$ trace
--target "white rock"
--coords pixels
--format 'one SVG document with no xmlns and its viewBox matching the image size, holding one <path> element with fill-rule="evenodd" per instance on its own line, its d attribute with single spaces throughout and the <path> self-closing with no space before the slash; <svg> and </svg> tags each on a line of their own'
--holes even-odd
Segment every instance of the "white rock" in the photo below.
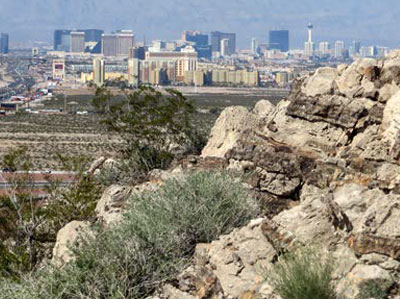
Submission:
<svg viewBox="0 0 400 299">
<path fill-rule="evenodd" d="M 337 69 L 328 67 L 319 68 L 307 81 L 305 85 L 302 87 L 302 91 L 306 96 L 313 97 L 320 95 L 328 94 L 332 93 L 335 81 L 338 75 Z"/>
<path fill-rule="evenodd" d="M 62 228 L 57 234 L 56 243 L 53 250 L 52 264 L 57 267 L 61 267 L 75 258 L 70 248 L 74 246 L 79 246 L 83 243 L 81 242 L 93 237 L 93 232 L 90 227 L 90 222 L 72 221 Z"/>
<path fill-rule="evenodd" d="M 253 112 L 261 118 L 265 118 L 268 117 L 275 108 L 275 107 L 270 101 L 266 100 L 261 100 L 257 102 L 254 108 Z"/>
<path fill-rule="evenodd" d="M 216 157 L 223 158 L 227 152 L 233 148 L 243 136 L 244 134 L 254 130 L 260 125 L 260 118 L 254 114 L 249 112 L 245 107 L 237 106 L 233 107 L 229 107 L 225 109 L 217 120 L 211 132 L 210 137 L 206 146 L 202 152 L 202 157 Z"/>
</svg>

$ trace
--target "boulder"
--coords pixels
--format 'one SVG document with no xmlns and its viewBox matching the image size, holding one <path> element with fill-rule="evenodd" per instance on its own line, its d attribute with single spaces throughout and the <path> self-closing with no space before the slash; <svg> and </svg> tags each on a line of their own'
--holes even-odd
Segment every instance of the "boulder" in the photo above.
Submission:
<svg viewBox="0 0 400 299">
<path fill-rule="evenodd" d="M 105 157 L 101 157 L 97 159 L 90 165 L 88 172 L 92 174 L 97 170 L 102 167 L 104 163 L 107 159 Z"/>
<path fill-rule="evenodd" d="M 322 67 L 317 70 L 305 83 L 302 88 L 302 92 L 308 97 L 315 97 L 321 95 L 332 94 L 334 86 L 335 81 L 338 75 L 337 69 L 328 67 Z"/>
<path fill-rule="evenodd" d="M 383 67 L 381 71 L 380 79 L 383 85 L 384 84 L 389 83 L 393 83 L 393 82 L 398 85 L 400 84 L 400 58 L 396 58 L 394 59 L 389 59 L 384 61 L 384 63 Z"/>
<path fill-rule="evenodd" d="M 252 131 L 256 130 L 260 123 L 260 118 L 254 114 L 249 112 L 245 107 L 237 106 L 235 107 L 230 107 L 225 109 L 217 120 L 211 132 L 210 137 L 206 146 L 202 152 L 202 157 L 216 157 L 223 158 L 228 151 L 234 147 L 241 138 L 246 134 L 248 134 Z"/>
<path fill-rule="evenodd" d="M 72 221 L 65 226 L 57 233 L 57 237 L 55 245 L 53 251 L 52 264 L 57 267 L 61 267 L 75 258 L 71 249 L 74 246 L 80 246 L 88 239 L 92 238 L 94 235 L 89 222 L 76 221 Z"/>
<path fill-rule="evenodd" d="M 117 185 L 112 185 L 105 190 L 101 198 L 98 202 L 95 211 L 97 218 L 104 222 L 107 226 L 113 224 L 118 223 L 122 218 L 123 210 L 124 206 L 132 191 L 130 187 L 123 186 Z"/>
<path fill-rule="evenodd" d="M 346 69 L 336 81 L 337 89 L 340 94 L 345 96 L 349 98 L 353 98 L 359 91 L 361 87 L 361 82 L 363 78 L 367 78 L 370 81 L 375 81 L 379 73 L 379 62 L 374 59 L 365 58 L 367 59 L 360 59 L 356 61 L 352 64 Z"/>
<path fill-rule="evenodd" d="M 384 140 L 388 143 L 392 153 L 396 153 L 397 148 L 394 147 L 399 147 L 398 143 L 400 138 L 400 104 L 399 106 L 400 100 L 400 91 L 395 94 L 388 100 L 384 109 L 382 122 L 381 129 Z"/>
<path fill-rule="evenodd" d="M 400 91 L 400 87 L 394 83 L 386 83 L 379 91 L 379 99 L 378 97 L 379 102 L 384 103 L 385 103 L 395 94 L 399 91 Z"/>
<path fill-rule="evenodd" d="M 275 107 L 270 101 L 266 100 L 261 100 L 257 102 L 253 110 L 253 114 L 254 113 L 261 118 L 267 118 L 275 108 Z"/>
</svg>

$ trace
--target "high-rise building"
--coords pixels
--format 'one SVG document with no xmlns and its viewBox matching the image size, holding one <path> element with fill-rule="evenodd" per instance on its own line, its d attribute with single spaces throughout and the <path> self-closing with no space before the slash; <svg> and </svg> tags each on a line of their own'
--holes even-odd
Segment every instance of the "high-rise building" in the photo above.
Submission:
<svg viewBox="0 0 400 299">
<path fill-rule="evenodd" d="M 70 52 L 75 53 L 83 53 L 85 50 L 85 33 L 83 32 L 71 32 L 70 35 Z"/>
<path fill-rule="evenodd" d="M 320 54 L 321 55 L 328 55 L 330 52 L 330 46 L 329 42 L 325 41 L 322 42 L 321 43 L 320 41 L 318 50 Z"/>
<path fill-rule="evenodd" d="M 86 33 L 85 34 L 85 42 L 101 42 L 102 35 L 104 32 L 104 30 L 96 29 L 84 29 L 82 30 L 77 30 L 77 31 Z"/>
<path fill-rule="evenodd" d="M 187 45 L 193 45 L 193 46 L 198 54 L 198 57 L 201 58 L 211 59 L 212 53 L 211 47 L 209 44 L 208 39 L 209 41 L 208 35 L 203 33 L 199 31 L 184 31 L 182 37 L 183 42 Z"/>
<path fill-rule="evenodd" d="M 155 65 L 167 65 L 172 62 L 175 66 L 175 70 L 174 75 L 177 81 L 184 81 L 184 76 L 186 71 L 193 71 L 197 70 L 198 55 L 194 48 L 190 46 L 188 46 L 179 52 L 175 51 L 146 52 L 146 62 Z M 168 75 L 169 78 L 173 76 Z"/>
<path fill-rule="evenodd" d="M 376 56 L 379 58 L 383 58 L 388 55 L 388 54 L 390 51 L 391 50 L 387 47 L 378 46 L 376 49 Z"/>
<path fill-rule="evenodd" d="M 9 35 L 5 33 L 0 33 L 0 54 L 7 54 L 9 51 Z"/>
<path fill-rule="evenodd" d="M 190 42 L 194 43 L 199 46 L 208 46 L 208 35 L 203 33 L 199 31 L 184 31 L 182 36 L 182 40 L 185 42 Z"/>
<path fill-rule="evenodd" d="M 270 30 L 269 33 L 269 49 L 276 49 L 281 51 L 282 52 L 288 52 L 289 50 L 289 31 L 287 30 Z"/>
<path fill-rule="evenodd" d="M 222 39 L 221 41 L 220 52 L 222 56 L 226 56 L 230 55 L 229 52 L 229 43 L 230 43 L 229 39 Z"/>
<path fill-rule="evenodd" d="M 353 50 L 354 48 L 354 53 L 360 54 L 358 53 L 360 53 L 361 43 L 356 41 L 353 41 L 352 44 Z"/>
<path fill-rule="evenodd" d="M 139 60 L 144 60 L 145 58 L 145 47 L 140 47 L 136 46 L 131 48 L 129 54 L 129 59 L 134 58 L 141 59 Z"/>
<path fill-rule="evenodd" d="M 340 58 L 343 58 L 343 53 L 345 49 L 345 45 L 343 41 L 337 41 L 335 42 L 334 57 L 338 59 Z"/>
<path fill-rule="evenodd" d="M 236 34 L 234 33 L 224 33 L 216 31 L 217 32 L 211 32 L 211 42 L 212 52 L 222 52 L 221 47 L 221 40 L 226 39 L 230 41 L 228 42 L 229 46 L 227 50 L 226 51 L 225 55 L 231 55 L 235 53 L 236 51 Z"/>
<path fill-rule="evenodd" d="M 258 42 L 256 38 L 252 38 L 251 43 L 251 50 L 254 54 L 258 54 Z"/>
<path fill-rule="evenodd" d="M 312 32 L 313 26 L 310 22 L 307 27 L 308 29 L 308 40 L 305 44 L 304 52 L 305 56 L 309 57 L 314 56 L 315 50 L 315 45 L 313 41 L 312 40 Z"/>
<path fill-rule="evenodd" d="M 134 46 L 134 35 L 132 31 L 130 30 L 121 30 L 116 32 L 116 41 L 117 49 L 116 47 L 117 56 L 126 56 L 128 57 L 130 49 Z"/>
<path fill-rule="evenodd" d="M 103 34 L 102 37 L 102 52 L 104 56 L 117 56 L 117 38 L 115 34 Z"/>
<path fill-rule="evenodd" d="M 129 85 L 137 87 L 139 85 L 140 73 L 140 60 L 137 58 L 132 58 L 128 60 L 128 81 Z"/>
<path fill-rule="evenodd" d="M 375 57 L 377 54 L 377 48 L 374 46 L 370 46 L 366 47 L 361 47 L 360 50 L 360 56 L 365 58 L 370 57 Z"/>
<path fill-rule="evenodd" d="M 55 30 L 54 33 L 54 50 L 57 51 L 63 51 L 67 52 L 70 51 L 70 36 L 71 30 Z"/>
<path fill-rule="evenodd" d="M 113 34 L 102 34 L 102 52 L 104 56 L 124 56 L 128 57 L 130 50 L 134 45 L 134 36 L 132 31 L 128 30 L 121 30 Z"/>
<path fill-rule="evenodd" d="M 94 58 L 96 59 L 93 59 L 93 83 L 99 87 L 103 85 L 105 80 L 105 62 L 104 60 L 99 58 Z"/>
</svg>

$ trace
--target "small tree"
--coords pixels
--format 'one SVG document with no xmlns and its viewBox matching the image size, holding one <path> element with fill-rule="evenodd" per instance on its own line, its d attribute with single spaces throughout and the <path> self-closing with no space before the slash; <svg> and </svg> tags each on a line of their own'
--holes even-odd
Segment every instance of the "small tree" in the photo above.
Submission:
<svg viewBox="0 0 400 299">
<path fill-rule="evenodd" d="M 145 172 L 155 168 L 165 168 L 173 158 L 176 153 L 173 148 L 176 147 L 185 147 L 187 148 L 202 147 L 195 142 L 199 140 L 199 136 L 196 130 L 192 125 L 192 116 L 195 111 L 193 103 L 189 101 L 178 91 L 171 89 L 166 89 L 164 93 L 156 90 L 151 87 L 141 86 L 140 88 L 129 93 L 124 92 L 124 100 L 112 102 L 112 94 L 105 88 L 98 88 L 93 99 L 93 104 L 99 112 L 103 113 L 104 117 L 102 121 L 110 131 L 115 132 L 121 136 L 125 143 L 125 146 L 122 151 L 124 157 L 131 161 L 132 166 L 138 171 Z"/>
<path fill-rule="evenodd" d="M 0 236 L 2 240 L 0 244 L 0 276 L 18 278 L 21 273 L 34 270 L 47 251 L 46 243 L 55 243 L 56 232 L 71 220 L 87 220 L 93 215 L 96 204 L 101 194 L 100 187 L 92 176 L 86 174 L 85 170 L 89 160 L 83 157 L 66 157 L 61 155 L 57 155 L 66 170 L 70 171 L 70 182 L 60 182 L 52 179 L 50 174 L 44 178 L 47 185 L 44 189 L 46 197 L 38 197 L 31 157 L 26 147 L 21 147 L 16 149 L 12 149 L 3 157 L 2 166 L 12 171 L 5 175 L 0 172 L 0 180 L 6 184 L 6 194 L 0 197 Z"/>
</svg>

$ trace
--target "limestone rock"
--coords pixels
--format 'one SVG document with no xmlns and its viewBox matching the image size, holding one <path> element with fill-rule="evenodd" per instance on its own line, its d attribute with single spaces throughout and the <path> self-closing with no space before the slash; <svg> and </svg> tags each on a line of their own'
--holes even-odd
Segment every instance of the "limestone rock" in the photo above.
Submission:
<svg viewBox="0 0 400 299">
<path fill-rule="evenodd" d="M 230 234 L 225 236 L 221 236 L 219 240 L 212 242 L 204 252 L 204 246 L 196 249 L 197 255 L 202 255 L 198 252 L 203 252 L 203 260 L 205 255 L 214 273 L 218 277 L 225 295 L 229 298 L 237 298 L 247 292 L 257 291 L 262 284 L 264 279 L 259 271 L 259 269 L 271 261 L 275 255 L 275 250 L 262 234 L 258 220 L 257 224 L 252 224 L 239 230 L 235 230 Z"/>
<path fill-rule="evenodd" d="M 359 292 L 359 288 L 364 282 L 369 281 L 378 280 L 385 281 L 390 281 L 392 278 L 389 272 L 375 265 L 367 265 L 357 264 L 351 271 L 341 283 L 338 287 L 339 291 L 347 298 L 356 298 Z"/>
<path fill-rule="evenodd" d="M 254 113 L 261 118 L 265 118 L 268 117 L 275 108 L 275 107 L 270 101 L 266 100 L 261 100 L 257 102 L 254 108 L 253 113 Z"/>
<path fill-rule="evenodd" d="M 375 80 L 379 73 L 379 64 L 376 59 L 360 59 L 356 61 L 347 68 L 336 81 L 338 92 L 346 97 L 351 98 L 358 92 L 361 87 L 361 82 L 364 77 L 371 81 Z"/>
<path fill-rule="evenodd" d="M 398 85 L 400 84 L 400 56 L 399 58 L 391 59 L 384 61 L 384 64 L 382 69 L 380 79 L 383 84 L 387 83 L 391 83 L 393 82 Z"/>
<path fill-rule="evenodd" d="M 102 166 L 107 159 L 105 157 L 101 157 L 97 159 L 90 165 L 88 172 L 92 174 L 98 169 Z"/>
<path fill-rule="evenodd" d="M 315 97 L 321 95 L 332 94 L 334 86 L 334 83 L 338 75 L 338 71 L 336 69 L 328 67 L 324 67 L 318 69 L 305 83 L 305 84 L 302 88 L 302 92 L 308 97 Z"/>
<path fill-rule="evenodd" d="M 384 140 L 388 142 L 393 158 L 398 158 L 394 155 L 397 151 L 400 146 L 398 143 L 400 138 L 400 90 L 388 100 L 385 107 L 383 117 L 381 129 Z"/>
<path fill-rule="evenodd" d="M 58 267 L 61 267 L 75 258 L 70 248 L 74 246 L 79 246 L 86 240 L 94 236 L 93 232 L 90 227 L 90 222 L 72 221 L 62 228 L 57 234 L 56 243 L 53 250 L 52 264 Z"/>
<path fill-rule="evenodd" d="M 130 187 L 116 185 L 112 185 L 105 190 L 101 198 L 97 204 L 95 211 L 98 218 L 102 221 L 107 225 L 118 223 L 122 219 L 123 209 L 126 202 L 132 191 Z"/>
<path fill-rule="evenodd" d="M 399 91 L 400 91 L 400 87 L 394 83 L 386 83 L 379 91 L 379 101 L 383 103 L 385 103 L 395 94 Z"/>
<path fill-rule="evenodd" d="M 202 153 L 202 157 L 219 157 L 223 158 L 227 152 L 235 146 L 239 140 L 243 137 L 245 133 L 248 133 L 254 130 L 258 127 L 260 120 L 256 115 L 249 112 L 245 107 L 238 106 L 236 107 L 230 107 L 225 109 L 217 120 L 213 128 L 208 142 Z"/>
</svg>

